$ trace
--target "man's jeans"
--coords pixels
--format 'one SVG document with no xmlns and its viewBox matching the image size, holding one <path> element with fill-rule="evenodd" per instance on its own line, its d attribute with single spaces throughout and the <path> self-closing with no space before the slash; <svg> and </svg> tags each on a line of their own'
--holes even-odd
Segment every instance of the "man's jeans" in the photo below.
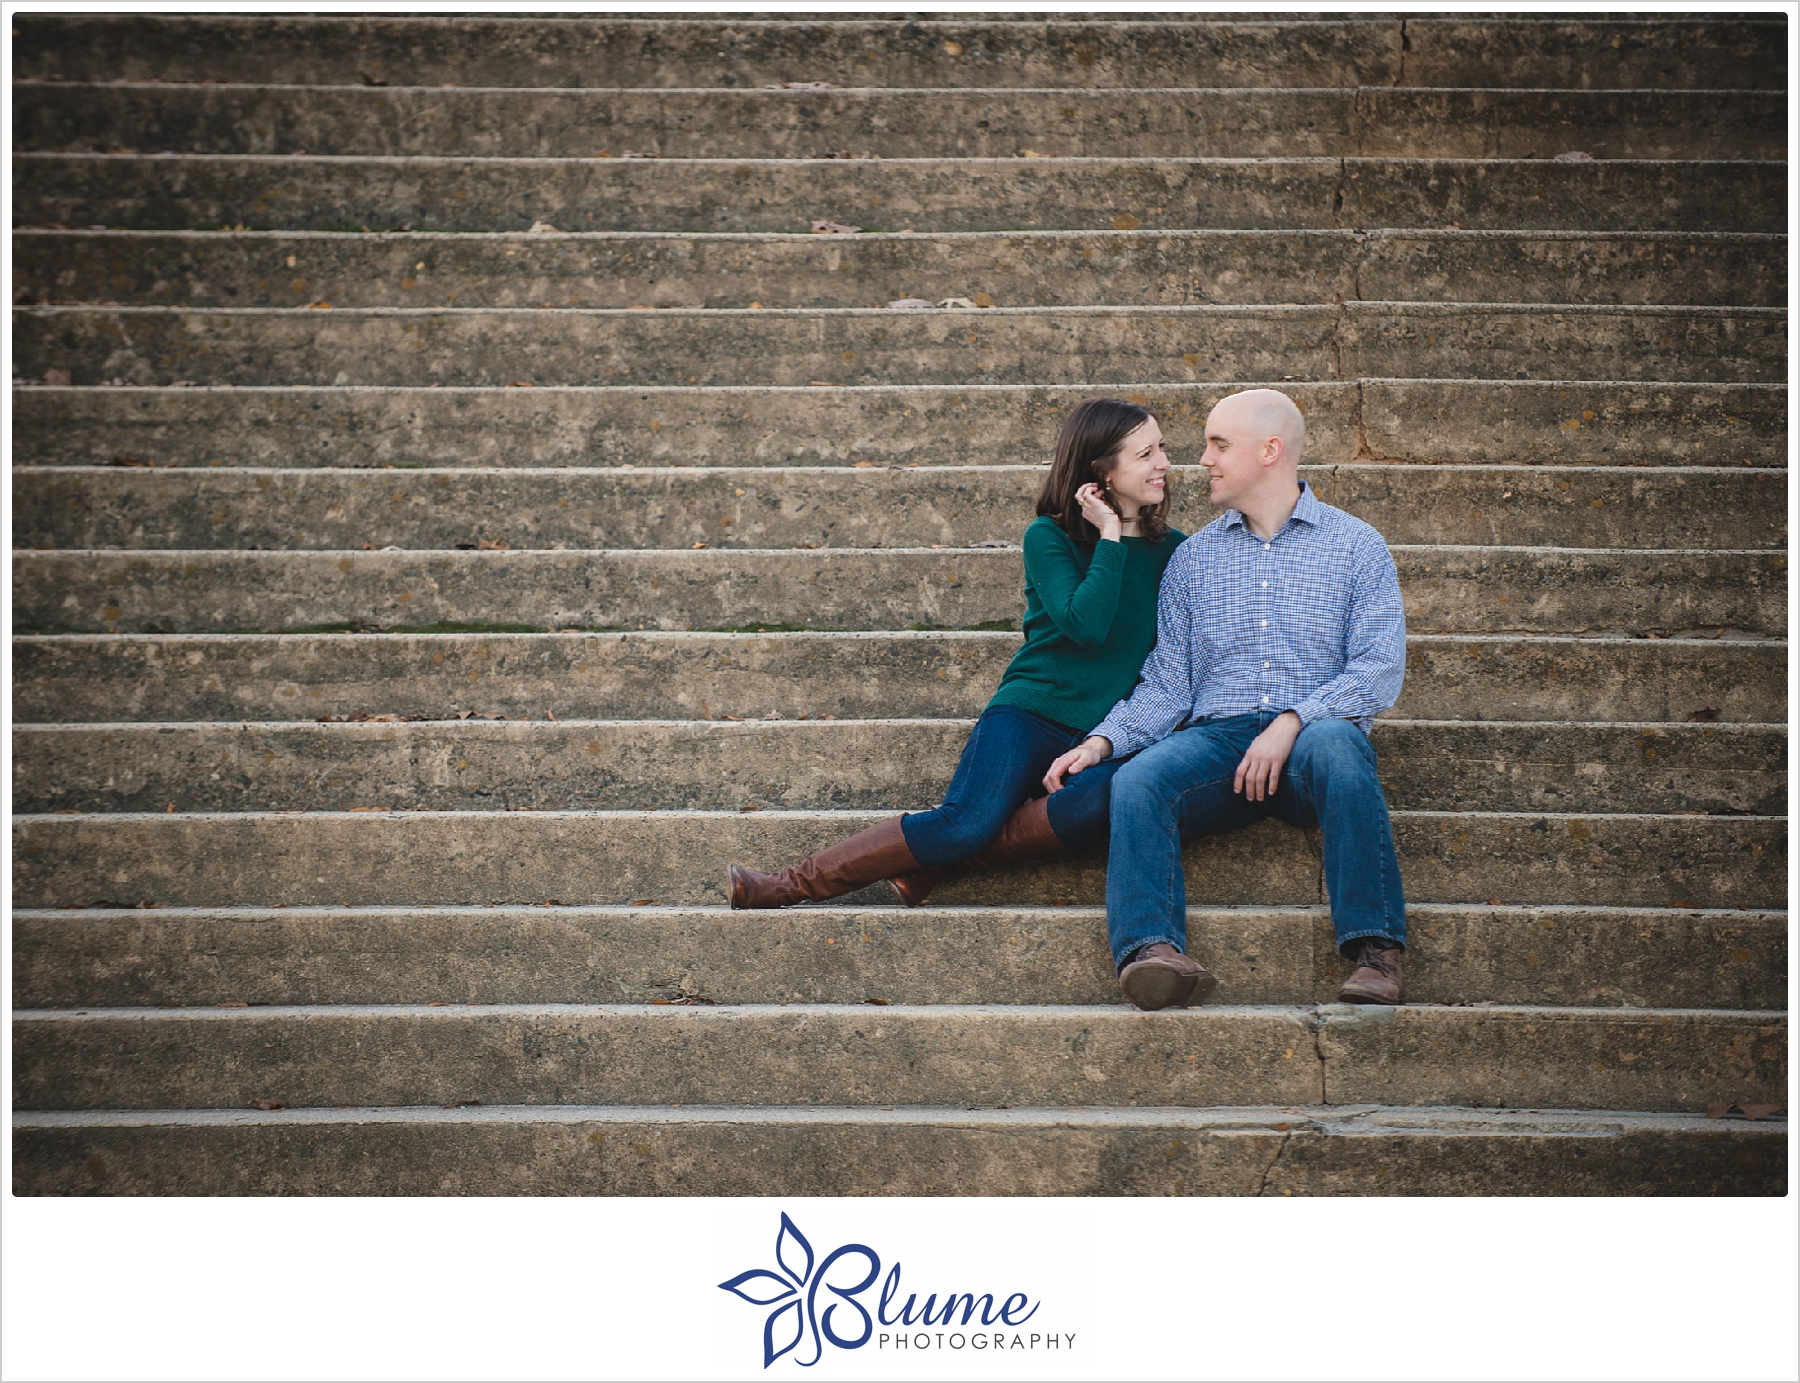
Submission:
<svg viewBox="0 0 1800 1383">
<path fill-rule="evenodd" d="M 1264 713 L 1208 720 L 1177 732 L 1124 762 L 1111 781 L 1111 830 L 1107 882 L 1109 941 L 1117 969 L 1141 946 L 1163 941 L 1185 950 L 1186 900 L 1180 848 L 1182 840 L 1238 829 L 1270 816 L 1295 825 L 1321 828 L 1325 879 L 1340 952 L 1353 955 L 1352 942 L 1369 936 L 1405 945 L 1405 907 L 1389 816 L 1377 774 L 1376 755 L 1365 733 L 1344 719 L 1322 719 L 1302 728 L 1273 795 L 1255 803 L 1232 789 L 1237 768 L 1254 738 L 1276 718 Z"/>
<path fill-rule="evenodd" d="M 1013 811 L 1028 800 L 1045 795 L 1041 780 L 1055 758 L 1084 741 L 1084 733 L 1018 707 L 1004 705 L 987 707 L 969 737 L 941 806 L 902 817 L 902 831 L 909 849 L 920 866 L 936 868 L 955 864 L 976 853 L 998 834 Z M 1064 788 L 1049 797 L 1047 822 L 1061 843 L 1072 851 L 1099 845 L 1108 838 L 1108 785 L 1120 765 L 1108 761 L 1066 779 Z"/>
</svg>

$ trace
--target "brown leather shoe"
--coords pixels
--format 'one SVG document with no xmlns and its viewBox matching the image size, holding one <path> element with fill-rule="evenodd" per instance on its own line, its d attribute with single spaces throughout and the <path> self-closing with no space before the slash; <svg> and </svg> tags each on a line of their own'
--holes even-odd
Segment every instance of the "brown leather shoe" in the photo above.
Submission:
<svg viewBox="0 0 1800 1383">
<path fill-rule="evenodd" d="M 995 837 L 962 864 L 968 866 L 991 868 L 1014 863 L 1052 858 L 1068 850 L 1050 826 L 1047 813 L 1048 796 L 1026 802 L 1011 814 Z M 919 869 L 887 881 L 896 894 L 907 907 L 919 907 L 947 871 L 942 869 Z"/>
<path fill-rule="evenodd" d="M 824 901 L 885 878 L 919 869 L 918 864 L 907 847 L 899 817 L 892 818 L 810 856 L 797 864 L 771 874 L 736 865 L 729 866 L 731 909 L 755 909 L 787 906 L 804 901 Z"/>
<path fill-rule="evenodd" d="M 1404 950 L 1376 938 L 1366 938 L 1361 943 L 1354 960 L 1352 973 L 1341 988 L 1338 997 L 1339 1002 L 1397 1005 L 1403 1004 L 1403 978 L 1400 960 Z"/>
<path fill-rule="evenodd" d="M 1153 1011 L 1172 1006 L 1197 1006 L 1212 994 L 1218 983 L 1216 977 L 1168 943 L 1155 943 L 1142 949 L 1120 973 L 1120 983 L 1125 996 L 1140 1010 Z"/>
</svg>

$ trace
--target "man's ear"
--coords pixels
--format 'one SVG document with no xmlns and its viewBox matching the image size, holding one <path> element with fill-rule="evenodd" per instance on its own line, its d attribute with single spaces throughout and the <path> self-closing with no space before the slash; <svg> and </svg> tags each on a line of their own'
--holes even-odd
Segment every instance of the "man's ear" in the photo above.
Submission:
<svg viewBox="0 0 1800 1383">
<path fill-rule="evenodd" d="M 1265 442 L 1262 450 L 1261 463 L 1266 467 L 1278 464 L 1282 458 L 1285 448 L 1280 435 L 1271 435 Z"/>
</svg>

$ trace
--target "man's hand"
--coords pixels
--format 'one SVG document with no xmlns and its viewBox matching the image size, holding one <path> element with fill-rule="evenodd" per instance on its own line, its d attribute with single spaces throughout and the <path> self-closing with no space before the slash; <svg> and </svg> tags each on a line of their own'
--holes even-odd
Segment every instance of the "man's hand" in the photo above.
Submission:
<svg viewBox="0 0 1800 1383">
<path fill-rule="evenodd" d="M 1107 759 L 1112 753 L 1111 741 L 1101 736 L 1092 736 L 1081 745 L 1057 758 L 1050 767 L 1043 779 L 1043 784 L 1050 793 L 1060 790 L 1064 783 L 1064 774 L 1076 774 Z"/>
<path fill-rule="evenodd" d="M 1254 740 L 1237 768 L 1234 783 L 1234 791 L 1243 792 L 1248 800 L 1260 802 L 1276 793 L 1282 769 L 1303 726 L 1296 712 L 1289 710 L 1283 712 Z"/>
</svg>

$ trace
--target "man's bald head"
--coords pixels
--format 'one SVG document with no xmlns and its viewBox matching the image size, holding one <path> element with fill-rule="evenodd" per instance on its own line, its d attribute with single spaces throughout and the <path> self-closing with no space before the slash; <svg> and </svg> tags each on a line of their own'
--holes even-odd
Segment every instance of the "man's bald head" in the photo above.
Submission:
<svg viewBox="0 0 1800 1383">
<path fill-rule="evenodd" d="M 1262 388 L 1243 391 L 1223 398 L 1208 417 L 1208 433 L 1212 432 L 1215 424 L 1230 431 L 1238 445 L 1248 444 L 1259 451 L 1269 438 L 1278 438 L 1282 445 L 1281 462 L 1297 467 L 1305 445 L 1306 427 L 1302 414 L 1291 398 L 1278 390 Z"/>
<path fill-rule="evenodd" d="M 1283 519 L 1291 511 L 1297 495 L 1297 467 L 1305 445 L 1306 427 L 1298 408 L 1288 396 L 1273 389 L 1252 389 L 1228 396 L 1217 403 L 1207 418 L 1204 464 L 1209 474 L 1209 497 L 1213 505 L 1237 509 L 1251 515 L 1280 511 Z"/>
</svg>

